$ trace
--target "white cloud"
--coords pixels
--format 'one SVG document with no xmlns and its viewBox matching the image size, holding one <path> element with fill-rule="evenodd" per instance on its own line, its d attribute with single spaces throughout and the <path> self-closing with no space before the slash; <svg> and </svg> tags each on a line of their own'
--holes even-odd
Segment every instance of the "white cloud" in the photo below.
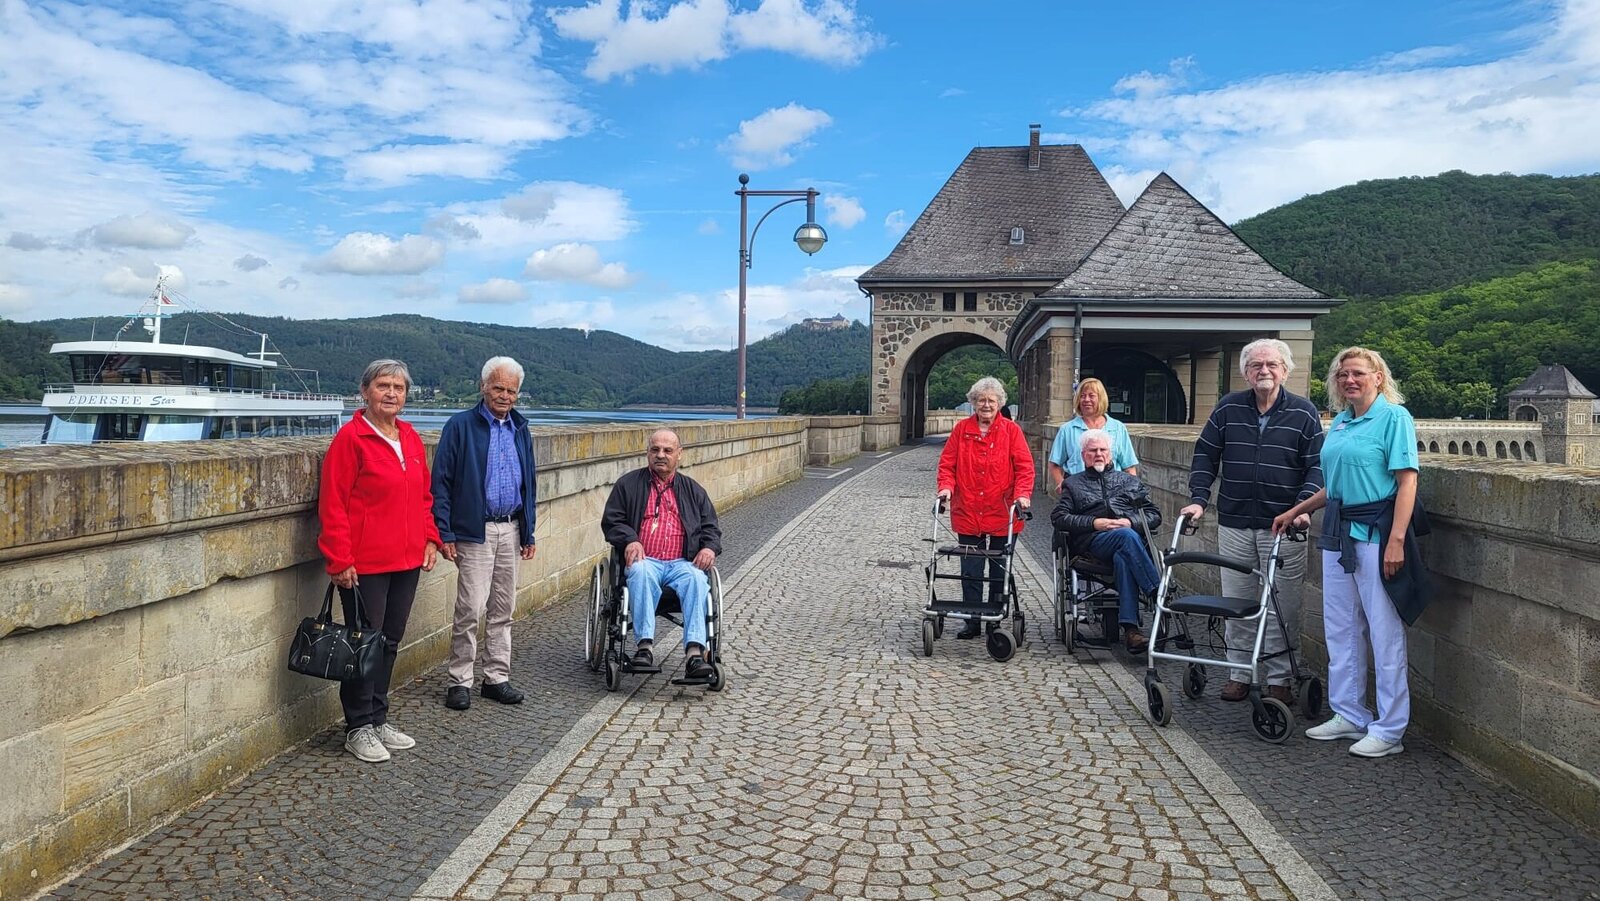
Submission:
<svg viewBox="0 0 1600 901">
<path fill-rule="evenodd" d="M 501 199 L 453 205 L 444 211 L 462 225 L 476 230 L 480 237 L 469 247 L 473 252 L 487 254 L 514 252 L 519 257 L 527 247 L 567 242 L 616 241 L 630 234 L 636 226 L 628 200 L 620 191 L 608 187 L 570 182 L 539 182 L 527 186 L 516 194 Z"/>
<path fill-rule="evenodd" d="M 671 5 L 657 16 L 650 15 L 658 9 L 654 3 L 631 2 L 623 13 L 620 0 L 595 0 L 586 6 L 555 9 L 548 13 L 558 33 L 570 39 L 593 42 L 595 52 L 584 73 L 591 78 L 602 81 L 643 68 L 664 72 L 680 68 L 693 68 L 727 56 L 724 38 L 729 13 L 726 0 L 686 0 Z"/>
<path fill-rule="evenodd" d="M 123 215 L 88 230 L 89 239 L 103 247 L 129 247 L 143 249 L 174 249 L 182 246 L 196 233 L 192 227 L 184 223 L 167 217 L 146 213 L 131 216 Z"/>
<path fill-rule="evenodd" d="M 432 281 L 420 278 L 407 279 L 393 291 L 395 296 L 403 299 L 418 300 L 434 299 L 440 295 L 440 286 Z"/>
<path fill-rule="evenodd" d="M 595 48 L 584 74 L 601 81 L 640 70 L 669 71 L 694 68 L 723 59 L 735 52 L 770 50 L 837 65 L 853 65 L 885 42 L 867 29 L 849 0 L 817 0 L 809 5 L 799 0 L 764 0 L 752 11 L 731 11 L 729 0 L 682 0 L 668 4 L 630 0 L 625 9 L 622 0 L 594 0 L 586 5 L 554 9 L 548 14 L 558 34 L 569 39 L 592 43 Z"/>
<path fill-rule="evenodd" d="M 853 65 L 884 42 L 881 38 L 863 29 L 865 23 L 857 21 L 854 4 L 837 0 L 822 0 L 809 9 L 799 0 L 764 0 L 756 10 L 734 14 L 729 24 L 733 41 L 740 49 L 777 51 L 839 65 Z"/>
<path fill-rule="evenodd" d="M 430 218 L 425 224 L 424 228 L 428 231 L 461 241 L 475 241 L 481 237 L 480 232 L 469 222 L 462 221 L 449 214 L 441 213 Z"/>
<path fill-rule="evenodd" d="M 482 283 L 462 286 L 459 292 L 459 300 L 464 303 L 483 304 L 513 304 L 525 301 L 528 296 L 526 288 L 520 283 L 505 278 L 494 278 Z"/>
<path fill-rule="evenodd" d="M 1090 133 L 1079 136 L 1095 155 L 1117 160 L 1107 175 L 1123 198 L 1131 184 L 1164 169 L 1226 220 L 1233 221 L 1307 195 L 1365 179 L 1434 174 L 1455 168 L 1477 173 L 1534 172 L 1565 174 L 1594 171 L 1600 141 L 1600 3 L 1596 0 L 1569 0 L 1526 51 L 1474 64 L 1433 65 L 1446 51 L 1394 54 L 1366 66 L 1337 71 L 1274 75 L 1203 90 L 1186 90 L 1180 78 L 1141 73 L 1120 82 L 1121 96 L 1065 112 Z"/>
<path fill-rule="evenodd" d="M 307 263 L 306 268 L 311 272 L 363 275 L 417 274 L 438 264 L 443 260 L 445 251 L 443 243 L 434 238 L 420 235 L 406 235 L 397 241 L 384 235 L 367 232 L 356 232 L 348 235 L 326 254 Z"/>
<path fill-rule="evenodd" d="M 180 268 L 169 265 L 145 265 L 132 264 L 119 266 L 103 274 L 100 280 L 100 287 L 108 293 L 126 297 L 146 297 L 150 295 L 160 277 L 166 276 L 166 287 L 171 294 L 182 294 L 187 288 L 187 278 Z"/>
<path fill-rule="evenodd" d="M 32 301 L 31 292 L 22 286 L 5 282 L 0 282 L 0 314 L 15 314 L 27 311 L 32 307 Z"/>
<path fill-rule="evenodd" d="M 527 278 L 550 281 L 580 282 L 604 288 L 617 289 L 630 285 L 635 280 L 623 264 L 603 262 L 597 249 L 587 244 L 566 243 L 534 252 L 528 259 L 523 274 Z"/>
<path fill-rule="evenodd" d="M 414 144 L 386 146 L 369 152 L 355 154 L 348 159 L 345 170 L 348 182 L 363 186 L 394 186 L 407 184 L 429 176 L 489 179 L 503 172 L 510 159 L 504 149 L 470 144 Z"/>
<path fill-rule="evenodd" d="M 866 301 L 853 280 L 869 267 L 854 265 L 822 270 L 808 269 L 801 277 L 787 284 L 754 284 L 747 287 L 747 340 L 753 342 L 807 318 L 826 318 L 840 313 L 848 319 L 866 320 L 868 313 Z M 645 317 L 641 324 L 650 342 L 673 350 L 731 349 L 737 345 L 737 292 L 730 289 L 711 295 L 683 294 L 660 302 L 660 313 Z"/>
<path fill-rule="evenodd" d="M 617 316 L 613 302 L 607 298 L 590 301 L 543 300 L 533 303 L 533 323 L 536 327 L 553 328 L 573 328 L 588 331 L 611 328 Z"/>
<path fill-rule="evenodd" d="M 859 200 L 853 197 L 834 194 L 823 194 L 822 201 L 828 215 L 829 223 L 847 231 L 864 220 L 866 213 Z"/>
<path fill-rule="evenodd" d="M 903 235 L 907 228 L 907 216 L 904 209 L 896 209 L 886 215 L 883 222 L 885 230 L 891 237 Z"/>
<path fill-rule="evenodd" d="M 13 249 L 25 251 L 36 251 L 45 249 L 50 246 L 50 242 L 43 238 L 33 234 L 24 232 L 12 232 L 5 245 Z"/>
<path fill-rule="evenodd" d="M 267 260 L 253 254 L 246 254 L 234 260 L 233 265 L 235 269 L 246 272 L 251 272 L 270 265 Z"/>
<path fill-rule="evenodd" d="M 700 223 L 696 230 L 699 235 L 716 235 L 721 233 L 721 227 L 715 218 L 707 218 Z"/>
<path fill-rule="evenodd" d="M 808 145 L 808 140 L 815 132 L 832 124 L 832 118 L 824 112 L 807 108 L 792 102 L 786 106 L 767 110 L 752 119 L 741 122 L 737 133 L 728 137 L 721 147 L 738 167 L 758 170 L 787 165 L 793 161 L 793 153 Z"/>
</svg>

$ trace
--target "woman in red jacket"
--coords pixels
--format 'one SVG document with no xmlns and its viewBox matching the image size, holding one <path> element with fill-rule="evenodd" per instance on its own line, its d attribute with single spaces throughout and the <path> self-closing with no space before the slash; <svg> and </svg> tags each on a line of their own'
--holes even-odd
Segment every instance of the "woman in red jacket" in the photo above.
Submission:
<svg viewBox="0 0 1600 901">
<path fill-rule="evenodd" d="M 938 470 L 938 494 L 950 502 L 951 524 L 961 544 L 990 549 L 1005 549 L 1012 504 L 1029 507 L 1035 478 L 1034 462 L 1020 426 L 999 414 L 1008 399 L 1003 385 L 995 378 L 985 376 L 973 385 L 967 396 L 974 409 L 974 415 L 955 424 L 942 452 Z M 963 604 L 982 604 L 983 557 L 962 557 Z M 990 603 L 999 604 L 1006 574 L 1002 557 L 990 557 Z M 972 638 L 981 633 L 978 619 L 968 619 L 958 638 Z M 1022 521 L 1014 523 L 1014 532 L 1021 533 Z"/>
<path fill-rule="evenodd" d="M 339 587 L 346 624 L 356 622 L 357 597 L 368 622 L 385 634 L 385 653 L 374 677 L 343 681 L 339 690 L 347 727 L 346 749 L 363 762 L 388 761 L 391 751 L 415 747 L 414 739 L 387 723 L 388 691 L 393 667 L 412 606 L 421 571 L 432 570 L 441 541 L 432 513 L 433 503 L 424 447 L 413 426 L 399 419 L 411 383 L 406 365 L 397 360 L 377 360 L 367 365 L 359 388 L 366 404 L 335 434 L 322 465 L 319 510 L 322 528 L 319 543 L 331 579 Z"/>
</svg>

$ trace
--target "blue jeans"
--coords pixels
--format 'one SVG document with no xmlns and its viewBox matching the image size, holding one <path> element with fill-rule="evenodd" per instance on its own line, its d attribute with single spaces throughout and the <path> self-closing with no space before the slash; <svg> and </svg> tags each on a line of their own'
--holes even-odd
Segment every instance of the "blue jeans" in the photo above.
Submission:
<svg viewBox="0 0 1600 901">
<path fill-rule="evenodd" d="M 1129 528 L 1118 528 L 1108 531 L 1096 532 L 1090 537 L 1088 545 L 1091 554 L 1112 564 L 1116 589 L 1119 597 L 1119 622 L 1124 625 L 1139 626 L 1139 592 L 1153 592 L 1159 586 L 1160 576 L 1139 533 Z"/>
<path fill-rule="evenodd" d="M 636 641 L 654 640 L 656 613 L 663 586 L 671 587 L 679 596 L 683 622 L 684 645 L 696 644 L 704 648 L 707 642 L 706 624 L 709 583 L 707 575 L 688 560 L 667 561 L 646 557 L 626 569 L 626 575 L 631 604 L 631 618 Z"/>
</svg>

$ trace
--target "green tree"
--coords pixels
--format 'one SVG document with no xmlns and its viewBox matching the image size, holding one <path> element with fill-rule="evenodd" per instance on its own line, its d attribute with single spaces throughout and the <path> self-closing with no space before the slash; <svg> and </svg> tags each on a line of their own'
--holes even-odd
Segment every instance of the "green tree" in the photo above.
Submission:
<svg viewBox="0 0 1600 901">
<path fill-rule="evenodd" d="M 1458 399 L 1464 411 L 1472 411 L 1474 416 L 1481 412 L 1481 418 L 1487 420 L 1491 418 L 1491 411 L 1496 406 L 1498 398 L 1495 388 L 1486 382 L 1472 382 L 1468 383 L 1460 383 L 1455 386 Z"/>
</svg>

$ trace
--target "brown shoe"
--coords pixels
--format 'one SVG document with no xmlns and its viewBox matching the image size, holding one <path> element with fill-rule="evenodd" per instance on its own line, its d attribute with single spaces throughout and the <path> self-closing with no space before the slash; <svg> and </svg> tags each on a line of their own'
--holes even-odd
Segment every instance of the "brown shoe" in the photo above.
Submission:
<svg viewBox="0 0 1600 901">
<path fill-rule="evenodd" d="M 1146 652 L 1148 644 L 1147 638 L 1136 626 L 1123 625 L 1124 637 L 1126 650 L 1131 654 L 1141 654 Z"/>
<path fill-rule="evenodd" d="M 1220 696 L 1223 701 L 1232 702 L 1241 702 L 1247 698 L 1251 684 L 1231 679 L 1222 686 Z"/>
<path fill-rule="evenodd" d="M 1287 707 L 1292 708 L 1296 705 L 1293 691 L 1288 685 L 1269 685 L 1266 690 L 1266 696 L 1280 701 Z"/>
</svg>

